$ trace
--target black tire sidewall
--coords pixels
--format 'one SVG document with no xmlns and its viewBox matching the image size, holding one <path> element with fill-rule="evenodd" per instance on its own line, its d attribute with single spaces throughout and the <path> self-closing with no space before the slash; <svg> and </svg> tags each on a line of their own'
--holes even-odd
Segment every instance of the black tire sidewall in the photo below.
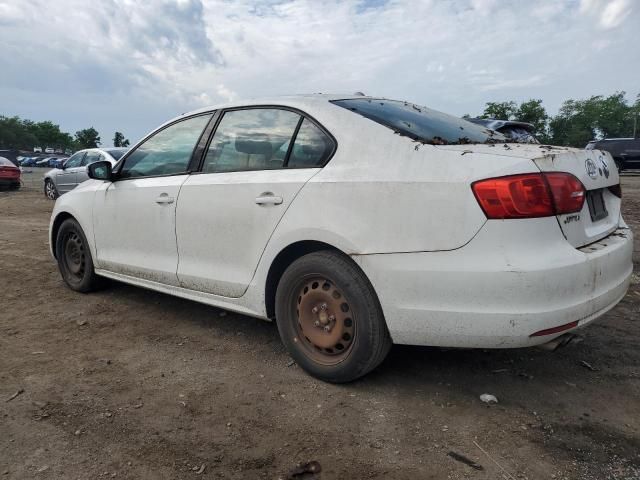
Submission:
<svg viewBox="0 0 640 480">
<path fill-rule="evenodd" d="M 276 294 L 276 321 L 281 338 L 294 360 L 305 370 L 315 377 L 334 383 L 348 382 L 359 378 L 377 366 L 388 350 L 387 342 L 391 346 L 381 308 L 372 286 L 362 271 L 346 256 L 328 251 L 322 251 L 309 254 L 293 262 L 287 269 L 280 280 Z M 334 365 L 323 365 L 308 357 L 305 348 L 298 337 L 294 308 L 298 285 L 303 277 L 315 274 L 331 280 L 347 299 L 354 313 L 353 318 L 355 325 L 355 336 L 348 355 L 341 362 Z M 385 350 L 380 360 L 375 360 L 381 341 Z"/>
<path fill-rule="evenodd" d="M 69 218 L 63 222 L 58 231 L 55 245 L 57 262 L 62 277 L 66 284 L 72 289 L 79 292 L 87 292 L 93 289 L 95 282 L 95 275 L 91 252 L 89 245 L 82 229 L 79 224 L 75 219 Z M 64 244 L 66 236 L 74 232 L 79 235 L 83 244 L 85 255 L 85 268 L 83 277 L 79 282 L 75 281 L 69 271 L 65 261 L 65 246 Z"/>
</svg>

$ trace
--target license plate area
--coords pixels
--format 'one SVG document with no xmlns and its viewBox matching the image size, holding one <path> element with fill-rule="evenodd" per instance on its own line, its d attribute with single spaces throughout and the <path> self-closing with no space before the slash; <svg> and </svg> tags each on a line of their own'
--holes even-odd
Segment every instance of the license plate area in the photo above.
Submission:
<svg viewBox="0 0 640 480">
<path fill-rule="evenodd" d="M 603 196 L 603 189 L 593 190 L 587 191 L 586 198 L 592 222 L 595 222 L 603 219 L 608 216 L 608 211 L 607 211 Z"/>
</svg>

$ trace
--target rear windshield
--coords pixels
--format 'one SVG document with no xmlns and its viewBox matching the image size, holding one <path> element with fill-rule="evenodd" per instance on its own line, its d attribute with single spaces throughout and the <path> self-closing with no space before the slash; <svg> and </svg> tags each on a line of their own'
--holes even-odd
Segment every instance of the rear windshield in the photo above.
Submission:
<svg viewBox="0 0 640 480">
<path fill-rule="evenodd" d="M 439 145 L 487 143 L 504 143 L 510 140 L 501 134 L 489 129 L 450 115 L 421 106 L 406 102 L 382 99 L 361 98 L 331 101 L 336 105 L 352 111 L 389 128 L 399 135 L 406 136 L 418 142 Z"/>
</svg>

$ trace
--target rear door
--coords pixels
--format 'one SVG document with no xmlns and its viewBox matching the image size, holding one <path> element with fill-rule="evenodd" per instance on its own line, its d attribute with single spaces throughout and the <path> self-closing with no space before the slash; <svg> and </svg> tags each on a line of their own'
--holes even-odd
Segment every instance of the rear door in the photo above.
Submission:
<svg viewBox="0 0 640 480">
<path fill-rule="evenodd" d="M 599 150 L 582 150 L 572 149 L 558 151 L 534 160 L 538 167 L 545 172 L 554 171 L 571 173 L 581 181 L 586 190 L 586 197 L 584 205 L 580 212 L 571 214 L 559 215 L 557 218 L 564 235 L 573 246 L 578 247 L 592 243 L 608 235 L 619 227 L 621 198 L 617 194 L 619 183 L 618 171 L 610 154 Z"/>
<path fill-rule="evenodd" d="M 303 185 L 319 171 L 334 150 L 333 140 L 315 123 L 295 112 L 279 108 L 249 108 L 224 112 L 203 161 L 201 172 L 190 176 L 181 189 L 178 201 L 176 230 L 179 254 L 178 277 L 183 287 L 229 297 L 240 297 L 246 291 L 271 234 Z"/>
</svg>

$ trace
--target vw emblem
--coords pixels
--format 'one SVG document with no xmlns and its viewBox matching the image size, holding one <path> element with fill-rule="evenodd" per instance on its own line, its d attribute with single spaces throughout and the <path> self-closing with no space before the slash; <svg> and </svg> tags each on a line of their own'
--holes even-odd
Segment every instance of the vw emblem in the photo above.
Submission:
<svg viewBox="0 0 640 480">
<path fill-rule="evenodd" d="M 595 162 L 591 159 L 587 159 L 585 162 L 585 166 L 587 174 L 594 180 L 597 176 L 598 172 L 598 168 Z"/>
<path fill-rule="evenodd" d="M 606 161 L 601 155 L 599 158 L 599 159 L 601 163 L 603 172 L 605 177 L 605 178 L 609 178 L 610 173 L 607 162 Z"/>
</svg>

